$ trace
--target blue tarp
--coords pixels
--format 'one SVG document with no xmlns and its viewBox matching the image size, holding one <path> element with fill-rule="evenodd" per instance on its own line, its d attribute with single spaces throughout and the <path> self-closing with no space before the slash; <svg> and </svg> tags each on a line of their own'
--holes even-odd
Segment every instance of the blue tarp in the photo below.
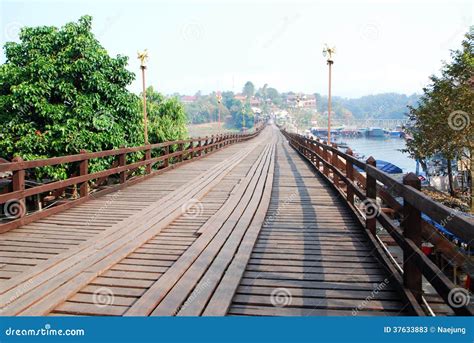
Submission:
<svg viewBox="0 0 474 343">
<path fill-rule="evenodd" d="M 376 160 L 376 164 L 377 168 L 387 173 L 392 174 L 396 174 L 403 173 L 402 169 L 386 161 L 380 160 Z"/>
<path fill-rule="evenodd" d="M 389 162 L 381 160 L 376 160 L 376 163 L 377 169 L 381 170 L 389 174 L 398 174 L 403 173 L 403 170 L 395 165 L 394 165 Z M 356 170 L 360 172 L 363 172 L 363 170 L 355 166 Z"/>
</svg>

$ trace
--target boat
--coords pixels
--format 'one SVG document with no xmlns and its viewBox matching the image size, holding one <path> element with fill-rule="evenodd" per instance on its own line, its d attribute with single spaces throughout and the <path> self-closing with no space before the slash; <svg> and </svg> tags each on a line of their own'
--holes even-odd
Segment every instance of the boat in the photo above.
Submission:
<svg viewBox="0 0 474 343">
<path fill-rule="evenodd" d="M 384 131 L 382 128 L 376 127 L 370 127 L 367 131 L 366 133 L 368 137 L 384 137 L 385 135 Z"/>
<path fill-rule="evenodd" d="M 403 170 L 399 167 L 387 161 L 381 160 L 376 160 L 376 165 L 377 169 L 389 174 L 402 174 Z M 355 165 L 356 170 L 360 171 L 358 172 L 363 172 L 363 170 Z M 356 155 L 356 158 L 361 159 L 361 158 Z"/>
<path fill-rule="evenodd" d="M 394 130 L 390 130 L 389 129 L 388 134 L 390 137 L 399 138 L 403 138 L 404 134 L 404 133 L 401 126 L 397 126 Z"/>
<path fill-rule="evenodd" d="M 376 160 L 376 164 L 377 168 L 389 174 L 399 174 L 403 173 L 403 170 L 399 167 L 389 162 L 382 160 Z"/>
</svg>

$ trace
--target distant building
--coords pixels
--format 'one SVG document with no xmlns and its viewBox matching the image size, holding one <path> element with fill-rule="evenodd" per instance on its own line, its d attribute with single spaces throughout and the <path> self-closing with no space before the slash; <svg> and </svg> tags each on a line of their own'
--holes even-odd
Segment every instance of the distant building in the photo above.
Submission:
<svg viewBox="0 0 474 343">
<path fill-rule="evenodd" d="M 241 101 L 241 102 L 245 102 L 247 99 L 248 98 L 244 95 L 240 94 L 236 94 L 234 97 L 234 99 Z"/>
<path fill-rule="evenodd" d="M 251 97 L 249 102 L 251 106 L 257 107 L 261 105 L 261 100 L 255 97 Z M 241 101 L 243 103 L 245 103 L 247 101 L 247 97 L 245 95 L 241 94 L 238 94 L 234 96 L 234 99 Z"/>
<path fill-rule="evenodd" d="M 197 96 L 193 96 L 183 95 L 185 96 L 181 96 L 181 102 L 187 104 L 195 102 L 197 100 Z"/>
<path fill-rule="evenodd" d="M 252 106 L 259 106 L 260 104 L 260 100 L 254 97 L 253 96 L 250 100 L 251 107 Z"/>
<path fill-rule="evenodd" d="M 289 94 L 286 100 L 288 106 L 293 107 L 306 108 L 311 109 L 315 109 L 317 108 L 317 104 L 315 96 L 312 94 L 307 95 L 305 94 L 299 94 L 297 95 L 293 94 Z"/>
</svg>

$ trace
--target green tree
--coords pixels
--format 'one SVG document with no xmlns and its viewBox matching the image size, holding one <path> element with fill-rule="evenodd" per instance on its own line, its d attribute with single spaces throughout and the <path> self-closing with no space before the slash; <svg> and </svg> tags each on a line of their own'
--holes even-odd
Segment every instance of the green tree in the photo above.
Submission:
<svg viewBox="0 0 474 343">
<path fill-rule="evenodd" d="M 7 62 L 0 66 L 0 153 L 3 158 L 11 159 L 16 155 L 28 160 L 79 153 L 81 149 L 95 151 L 143 144 L 143 128 L 142 117 L 137 105 L 137 96 L 127 90 L 135 75 L 126 69 L 128 59 L 124 56 L 110 57 L 91 32 L 92 17 L 84 16 L 77 22 L 68 23 L 62 28 L 48 26 L 23 28 L 19 36 L 20 43 L 7 42 L 4 47 Z M 67 168 L 60 166 L 49 171 L 50 176 L 58 178 L 66 178 Z M 90 168 L 94 171 L 105 167 L 106 161 L 91 161 Z"/>
<path fill-rule="evenodd" d="M 414 139 L 407 142 L 407 151 L 413 157 L 422 161 L 436 154 L 440 154 L 448 160 L 448 174 L 451 194 L 454 195 L 451 165 L 452 160 L 464 159 L 469 161 L 471 180 L 471 210 L 474 209 L 472 202 L 473 188 L 472 184 L 473 172 L 474 128 L 472 124 L 474 109 L 474 100 L 472 93 L 474 74 L 474 57 L 473 53 L 474 41 L 474 36 L 472 28 L 462 43 L 462 48 L 451 53 L 452 61 L 443 65 L 440 76 L 431 76 L 431 83 L 426 87 L 417 107 L 410 107 L 410 125 L 408 129 Z"/>
<path fill-rule="evenodd" d="M 187 117 L 183 106 L 176 97 L 166 98 L 161 94 L 157 92 L 151 86 L 146 89 L 147 103 L 147 110 L 149 137 L 150 144 L 183 139 L 187 136 Z M 143 110 L 143 104 L 140 99 L 140 109 Z"/>
<path fill-rule="evenodd" d="M 244 86 L 243 89 L 243 96 L 244 94 L 247 98 L 251 98 L 255 93 L 255 88 L 254 84 L 250 81 L 247 81 Z"/>
</svg>

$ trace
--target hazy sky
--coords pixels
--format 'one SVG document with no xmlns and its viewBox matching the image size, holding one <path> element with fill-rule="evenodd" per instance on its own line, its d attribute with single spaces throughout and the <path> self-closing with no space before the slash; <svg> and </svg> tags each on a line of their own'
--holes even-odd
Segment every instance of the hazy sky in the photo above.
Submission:
<svg viewBox="0 0 474 343">
<path fill-rule="evenodd" d="M 136 58 L 137 51 L 148 47 L 149 54 L 148 83 L 164 93 L 178 92 L 192 94 L 199 90 L 205 93 L 220 89 L 240 91 L 246 79 L 253 81 L 257 87 L 267 83 L 281 91 L 317 92 L 327 95 L 327 67 L 321 52 L 325 42 L 337 47 L 333 74 L 333 95 L 352 97 L 390 91 L 405 93 L 420 92 L 429 75 L 440 69 L 441 61 L 449 59 L 449 49 L 458 48 L 464 34 L 473 21 L 473 1 L 400 1 L 271 1 L 267 0 L 217 1 L 179 0 L 167 1 L 13 1 L 0 0 L 0 25 L 2 29 L 2 41 L 17 40 L 20 26 L 54 25 L 60 26 L 85 14 L 93 15 L 93 30 L 99 40 L 111 55 L 120 54 L 130 56 L 129 69 L 139 74 L 139 62 Z M 141 89 L 140 78 L 130 88 L 137 92 Z M 2 52 L 1 62 L 6 61 Z"/>
</svg>

